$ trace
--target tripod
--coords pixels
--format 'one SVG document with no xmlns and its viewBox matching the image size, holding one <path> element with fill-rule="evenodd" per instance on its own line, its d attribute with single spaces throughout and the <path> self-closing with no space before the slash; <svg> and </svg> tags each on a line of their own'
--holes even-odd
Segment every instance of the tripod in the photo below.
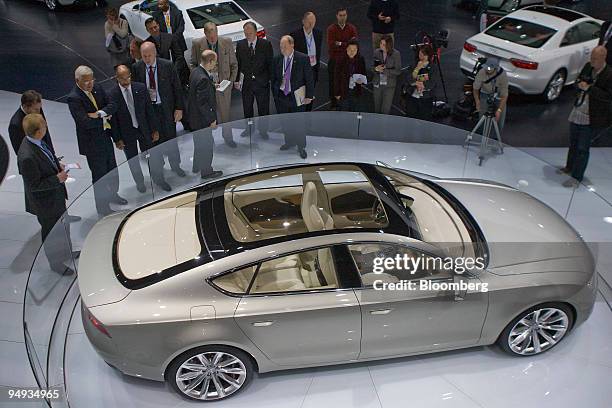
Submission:
<svg viewBox="0 0 612 408">
<path fill-rule="evenodd" d="M 471 144 L 473 137 L 478 131 L 480 128 L 482 137 L 481 138 L 478 158 L 479 160 L 479 166 L 481 166 L 486 154 L 489 150 L 489 140 L 495 143 L 500 155 L 503 154 L 503 143 L 497 122 L 493 112 L 487 111 L 480 119 L 474 128 L 467 136 L 464 142 L 464 147 L 466 148 Z M 495 139 L 491 139 L 491 133 L 492 129 L 495 133 Z"/>
</svg>

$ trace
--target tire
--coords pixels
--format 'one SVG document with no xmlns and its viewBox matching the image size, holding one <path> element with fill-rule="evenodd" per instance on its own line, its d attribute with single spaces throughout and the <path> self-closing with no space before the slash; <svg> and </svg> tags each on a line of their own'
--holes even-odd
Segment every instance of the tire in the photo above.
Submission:
<svg viewBox="0 0 612 408">
<path fill-rule="evenodd" d="M 166 371 L 166 381 L 175 392 L 187 399 L 201 401 L 217 401 L 229 398 L 244 389 L 255 373 L 253 361 L 247 353 L 233 347 L 212 345 L 199 347 L 188 351 L 175 358 Z M 232 373 L 220 372 L 221 369 L 232 370 Z M 185 376 L 188 378 L 180 380 L 179 376 Z M 203 392 L 205 386 L 207 392 Z M 185 367 L 189 364 L 190 368 Z"/>
<path fill-rule="evenodd" d="M 498 339 L 498 343 L 503 350 L 512 355 L 517 356 L 534 356 L 545 352 L 551 349 L 564 339 L 571 329 L 574 321 L 573 313 L 570 307 L 561 303 L 546 303 L 530 308 L 523 312 L 509 323 L 503 331 Z M 545 323 L 549 323 L 545 326 L 550 328 L 555 327 L 554 329 L 548 329 L 544 327 Z M 522 337 L 524 340 L 517 340 Z M 534 318 L 538 319 L 536 322 Z"/>
<path fill-rule="evenodd" d="M 548 83 L 544 91 L 543 96 L 546 102 L 550 103 L 558 99 L 562 91 L 564 86 L 567 79 L 567 74 L 564 69 L 560 69 L 554 74 Z"/>
</svg>

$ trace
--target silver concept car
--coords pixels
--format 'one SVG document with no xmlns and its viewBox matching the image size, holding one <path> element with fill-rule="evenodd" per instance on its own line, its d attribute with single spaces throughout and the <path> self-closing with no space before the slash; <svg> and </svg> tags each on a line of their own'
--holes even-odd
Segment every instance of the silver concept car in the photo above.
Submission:
<svg viewBox="0 0 612 408">
<path fill-rule="evenodd" d="M 80 258 L 78 280 L 82 301 L 83 324 L 89 340 L 107 363 L 128 375 L 164 381 L 184 397 L 203 401 L 220 400 L 240 392 L 257 372 L 365 361 L 497 343 L 512 356 L 531 356 L 549 350 L 591 314 L 598 285 L 592 255 L 578 234 L 553 210 L 527 194 L 507 186 L 479 180 L 441 179 L 376 165 L 356 163 L 326 163 L 259 170 L 207 183 L 132 211 L 108 216 L 96 224 L 87 238 Z M 481 259 L 473 268 L 456 269 L 460 259 Z M 392 263 L 395 259 L 422 260 L 411 268 Z M 451 270 L 434 261 L 443 259 L 455 262 Z"/>
</svg>

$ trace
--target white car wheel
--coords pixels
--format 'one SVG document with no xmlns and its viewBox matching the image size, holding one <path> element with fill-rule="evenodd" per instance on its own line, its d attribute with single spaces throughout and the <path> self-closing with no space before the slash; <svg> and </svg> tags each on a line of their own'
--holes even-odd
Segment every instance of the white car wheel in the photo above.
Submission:
<svg viewBox="0 0 612 408">
<path fill-rule="evenodd" d="M 54 11 L 52 10 L 56 10 L 58 6 L 57 1 L 58 0 L 45 0 L 45 3 L 48 9 Z"/>
<path fill-rule="evenodd" d="M 560 95 L 565 85 L 566 78 L 566 74 L 564 70 L 558 70 L 553 76 L 547 85 L 544 92 L 544 97 L 547 102 L 551 102 L 557 99 Z"/>
</svg>

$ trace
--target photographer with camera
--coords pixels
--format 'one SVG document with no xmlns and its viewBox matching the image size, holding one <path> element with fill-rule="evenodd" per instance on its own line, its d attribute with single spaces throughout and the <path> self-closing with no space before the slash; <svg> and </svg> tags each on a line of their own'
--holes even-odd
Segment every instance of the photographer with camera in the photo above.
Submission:
<svg viewBox="0 0 612 408">
<path fill-rule="evenodd" d="M 480 69 L 476 75 L 473 86 L 473 94 L 477 111 L 481 117 L 488 113 L 494 116 L 497 122 L 500 132 L 503 128 L 506 114 L 506 107 L 509 91 L 508 80 L 506 72 L 501 68 L 499 59 L 490 56 L 483 65 L 484 69 Z"/>
<path fill-rule="evenodd" d="M 612 68 L 606 64 L 607 50 L 604 46 L 597 46 L 591 53 L 590 62 L 585 65 L 576 81 L 578 92 L 574 105 L 569 117 L 570 127 L 570 144 L 565 167 L 561 168 L 558 172 L 571 175 L 572 179 L 562 183 L 566 187 L 575 187 L 582 181 L 588 163 L 590 147 L 593 139 L 603 133 L 612 123 Z"/>
</svg>

